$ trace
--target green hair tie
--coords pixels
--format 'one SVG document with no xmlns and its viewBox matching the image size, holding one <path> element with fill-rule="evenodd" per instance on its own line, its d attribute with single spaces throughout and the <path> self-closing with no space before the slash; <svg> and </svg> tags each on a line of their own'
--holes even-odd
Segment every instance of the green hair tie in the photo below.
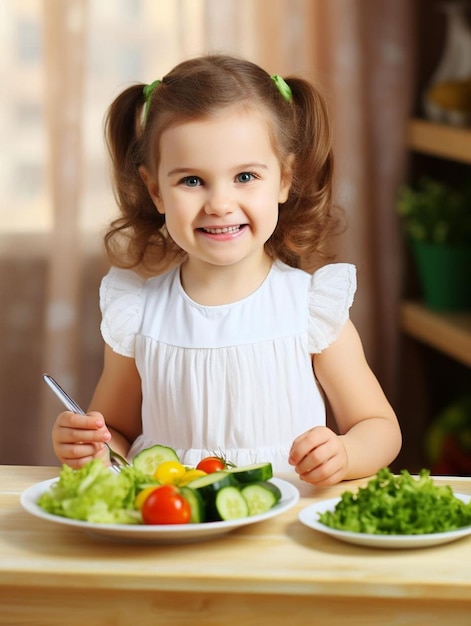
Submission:
<svg viewBox="0 0 471 626">
<path fill-rule="evenodd" d="M 292 99 L 292 90 L 282 77 L 276 74 L 271 76 L 271 80 L 272 79 L 283 98 L 289 103 Z"/>
<path fill-rule="evenodd" d="M 143 87 L 143 93 L 145 100 L 145 107 L 143 121 L 145 125 L 147 118 L 153 93 L 157 87 L 161 84 L 161 80 L 158 79 Z"/>
</svg>

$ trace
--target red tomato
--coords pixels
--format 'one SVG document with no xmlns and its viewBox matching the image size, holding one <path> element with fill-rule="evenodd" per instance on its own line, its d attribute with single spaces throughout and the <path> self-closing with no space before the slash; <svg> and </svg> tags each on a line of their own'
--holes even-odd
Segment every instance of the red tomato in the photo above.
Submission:
<svg viewBox="0 0 471 626">
<path fill-rule="evenodd" d="M 222 458 L 215 456 L 209 456 L 211 457 L 206 457 L 201 460 L 196 467 L 196 469 L 204 471 L 208 474 L 213 473 L 217 471 L 226 469 L 227 465 Z"/>
<path fill-rule="evenodd" d="M 144 501 L 141 511 L 144 524 L 184 524 L 190 522 L 191 514 L 190 504 L 180 493 L 177 487 L 173 485 L 163 485 L 153 490 Z"/>
</svg>

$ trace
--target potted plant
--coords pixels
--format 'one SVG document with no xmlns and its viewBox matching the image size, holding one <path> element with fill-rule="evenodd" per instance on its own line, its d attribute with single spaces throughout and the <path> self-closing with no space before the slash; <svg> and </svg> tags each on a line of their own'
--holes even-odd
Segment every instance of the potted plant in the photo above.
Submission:
<svg viewBox="0 0 471 626">
<path fill-rule="evenodd" d="M 425 302 L 430 308 L 451 311 L 471 309 L 471 185 L 469 181 L 460 187 L 428 178 L 421 178 L 416 185 L 405 185 L 400 188 L 398 196 L 397 207 L 405 232 L 417 265 L 418 274 L 422 284 Z"/>
</svg>

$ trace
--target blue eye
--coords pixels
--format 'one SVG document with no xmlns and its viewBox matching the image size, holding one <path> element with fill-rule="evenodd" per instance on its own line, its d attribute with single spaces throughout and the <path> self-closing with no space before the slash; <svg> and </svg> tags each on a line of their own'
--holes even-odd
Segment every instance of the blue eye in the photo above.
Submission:
<svg viewBox="0 0 471 626">
<path fill-rule="evenodd" d="M 201 184 L 199 177 L 195 176 L 188 176 L 183 178 L 181 182 L 185 185 L 189 187 L 196 187 Z"/>
<path fill-rule="evenodd" d="M 238 182 L 245 183 L 250 182 L 255 177 L 249 172 L 243 172 L 239 174 L 238 173 L 237 178 Z"/>
</svg>

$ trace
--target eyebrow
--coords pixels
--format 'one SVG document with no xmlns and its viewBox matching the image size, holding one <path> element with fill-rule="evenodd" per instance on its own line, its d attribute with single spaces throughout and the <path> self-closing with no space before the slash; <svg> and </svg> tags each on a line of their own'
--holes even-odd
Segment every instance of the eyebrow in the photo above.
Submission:
<svg viewBox="0 0 471 626">
<path fill-rule="evenodd" d="M 252 169 L 262 168 L 260 169 L 268 170 L 268 166 L 263 163 L 258 162 L 248 163 L 241 164 L 235 167 L 234 170 L 240 172 Z M 188 173 L 198 173 L 199 169 L 198 167 L 179 167 L 171 170 L 167 173 L 167 177 Z"/>
</svg>

